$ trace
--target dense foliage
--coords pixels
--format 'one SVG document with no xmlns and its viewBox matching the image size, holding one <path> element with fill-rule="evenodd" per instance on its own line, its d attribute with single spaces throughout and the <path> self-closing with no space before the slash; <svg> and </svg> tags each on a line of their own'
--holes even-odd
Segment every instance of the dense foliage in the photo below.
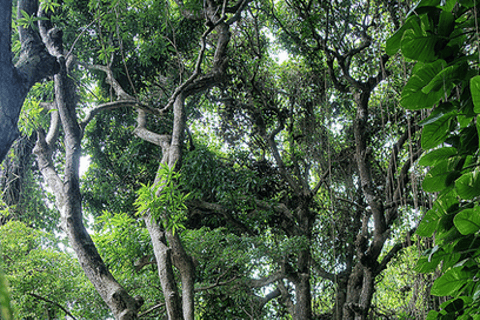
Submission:
<svg viewBox="0 0 480 320">
<path fill-rule="evenodd" d="M 478 10 L 475 2 L 458 1 L 422 1 L 415 7 L 415 13 L 408 17 L 401 29 L 389 40 L 387 50 L 393 52 L 399 49 L 406 58 L 418 61 L 402 93 L 401 104 L 406 108 L 414 110 L 430 108 L 429 116 L 421 123 L 423 127 L 421 143 L 423 148 L 429 151 L 420 159 L 419 163 L 430 168 L 422 184 L 425 191 L 438 193 L 437 199 L 418 227 L 417 234 L 430 238 L 435 232 L 435 246 L 424 253 L 417 268 L 422 272 L 431 272 L 439 268 L 442 272 L 441 276 L 435 281 L 431 289 L 433 295 L 450 297 L 439 309 L 430 312 L 428 319 L 475 319 L 480 316 L 477 278 L 479 269 L 477 258 L 479 253 L 478 248 L 479 215 L 477 198 L 480 194 L 478 171 L 479 128 L 477 115 L 480 111 L 480 80 L 478 62 Z"/>
</svg>

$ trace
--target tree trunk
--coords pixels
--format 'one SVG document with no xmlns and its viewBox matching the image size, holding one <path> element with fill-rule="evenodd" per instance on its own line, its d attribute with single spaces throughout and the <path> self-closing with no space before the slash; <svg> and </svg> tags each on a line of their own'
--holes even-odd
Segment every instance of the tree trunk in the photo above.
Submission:
<svg viewBox="0 0 480 320">
<path fill-rule="evenodd" d="M 56 205 L 60 212 L 62 227 L 67 234 L 70 243 L 77 255 L 79 261 L 85 273 L 114 315 L 117 320 L 132 320 L 137 319 L 137 314 L 142 302 L 141 298 L 135 299 L 128 294 L 114 278 L 105 265 L 83 223 L 83 217 L 79 184 L 79 161 L 81 154 L 81 140 L 82 134 L 76 118 L 74 85 L 68 77 L 66 62 L 62 55 L 62 46 L 51 48 L 50 52 L 59 52 L 60 72 L 54 76 L 55 86 L 55 99 L 64 133 L 65 151 L 65 165 L 63 182 L 56 173 L 50 157 L 50 142 L 46 141 L 43 133 L 39 133 L 39 140 L 35 149 L 38 159 L 39 167 L 45 179 L 54 192 Z M 57 130 L 52 126 L 49 130 Z"/>
<path fill-rule="evenodd" d="M 310 246 L 307 247 L 303 249 L 298 253 L 297 266 L 297 271 L 295 277 L 295 295 L 296 301 L 294 307 L 294 314 L 293 316 L 294 320 L 312 320 L 311 289 L 310 281 L 311 263 L 311 257 Z M 312 229 L 313 221 L 311 213 L 309 212 L 310 198 L 301 196 L 301 202 L 300 207 L 298 210 L 298 215 L 299 223 L 302 235 L 307 237 L 309 243 L 312 238 Z"/>
<path fill-rule="evenodd" d="M 182 313 L 182 307 L 175 280 L 173 271 L 171 255 L 171 249 L 166 245 L 164 232 L 150 214 L 147 214 L 144 218 L 148 232 L 149 232 L 152 242 L 154 254 L 157 262 L 159 277 L 165 301 L 168 320 L 183 320 Z"/>
<path fill-rule="evenodd" d="M 20 40 L 22 45 L 18 63 L 14 66 L 12 61 L 11 42 L 12 6 L 12 0 L 0 0 L 0 44 L 0 148 L 0 162 L 2 162 L 15 139 L 19 136 L 17 125 L 21 109 L 26 96 L 29 90 L 34 83 L 47 76 L 52 75 L 56 71 L 58 66 L 54 58 L 49 55 L 40 39 L 33 29 L 29 28 L 27 29 L 20 27 Z M 29 14 L 33 14 L 37 3 L 36 0 L 19 0 L 18 5 L 18 12 L 22 10 Z"/>
<path fill-rule="evenodd" d="M 18 137 L 19 133 L 17 127 L 17 123 L 21 108 L 27 92 L 25 87 L 17 74 L 12 62 L 11 43 L 11 30 L 12 18 L 11 16 L 12 0 L 0 0 L 0 6 L 2 9 L 0 13 L 0 73 L 1 75 L 0 80 L 0 163 L 4 159 L 14 140 Z"/>
<path fill-rule="evenodd" d="M 374 272 L 367 267 L 358 264 L 353 270 L 348 282 L 347 295 L 343 310 L 343 320 L 365 320 L 367 319 L 374 291 L 374 282 L 375 276 Z"/>
<path fill-rule="evenodd" d="M 169 230 L 164 231 L 149 213 L 145 217 L 145 221 L 152 240 L 155 257 L 158 265 L 159 276 L 166 304 L 167 314 L 169 320 L 194 320 L 194 267 L 191 257 L 185 252 L 178 233 L 174 234 Z M 173 105 L 174 120 L 172 134 L 170 142 L 161 144 L 162 148 L 163 156 L 161 163 L 163 165 L 167 164 L 171 168 L 179 170 L 181 166 L 183 141 L 184 139 L 186 120 L 184 107 L 185 99 L 185 95 L 181 92 L 176 98 Z M 180 299 L 176 282 L 171 261 L 180 272 L 182 294 Z M 163 177 L 156 175 L 155 185 L 161 184 Z M 157 196 L 162 192 L 162 188 L 157 189 Z M 144 119 L 141 119 L 142 127 Z M 145 117 L 143 113 L 140 117 Z"/>
<path fill-rule="evenodd" d="M 295 293 L 296 301 L 294 309 L 294 317 L 293 315 L 294 320 L 312 320 L 311 296 L 310 275 L 309 271 L 306 273 L 299 273 L 298 280 L 295 284 Z"/>
</svg>

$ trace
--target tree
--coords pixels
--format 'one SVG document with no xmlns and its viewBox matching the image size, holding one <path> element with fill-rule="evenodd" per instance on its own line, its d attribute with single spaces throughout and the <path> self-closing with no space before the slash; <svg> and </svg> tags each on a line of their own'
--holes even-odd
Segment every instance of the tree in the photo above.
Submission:
<svg viewBox="0 0 480 320">
<path fill-rule="evenodd" d="M 181 13 L 180 17 L 186 16 L 189 20 L 207 19 L 205 31 L 200 35 L 201 47 L 195 67 L 187 80 L 181 83 L 173 92 L 163 109 L 149 106 L 125 91 L 115 77 L 112 68 L 116 50 L 106 46 L 109 43 L 100 37 L 101 53 L 98 63 L 110 62 L 106 65 L 82 63 L 84 67 L 105 73 L 107 83 L 118 100 L 98 106 L 80 123 L 76 113 L 75 85 L 69 75 L 73 75 L 74 59 L 64 51 L 61 30 L 54 26 L 55 21 L 49 19 L 53 13 L 46 7 L 40 7 L 37 14 L 39 32 L 51 55 L 56 57 L 59 67 L 58 73 L 54 75 L 55 97 L 50 108 L 52 116 L 51 124 L 46 135 L 41 128 L 38 132 L 39 139 L 34 150 L 41 172 L 55 195 L 55 203 L 60 212 L 63 229 L 66 233 L 83 269 L 117 319 L 135 319 L 142 302 L 140 296 L 135 299 L 127 293 L 109 271 L 98 252 L 82 221 L 82 209 L 79 185 L 78 168 L 83 130 L 95 114 L 103 110 L 126 106 L 136 107 L 138 112 L 137 126 L 134 132 L 139 137 L 162 147 L 162 158 L 161 165 L 180 168 L 185 125 L 185 99 L 189 96 L 212 87 L 222 82 L 225 66 L 225 59 L 230 33 L 229 29 L 239 18 L 248 1 L 240 1 L 230 6 L 222 6 L 208 2 L 205 7 L 195 7 L 196 12 L 186 7 L 180 1 L 176 4 Z M 150 234 L 166 305 L 167 314 L 170 319 L 193 319 L 193 263 L 184 250 L 178 234 L 173 229 L 160 227 L 159 220 L 168 221 L 169 217 L 163 214 L 155 216 L 151 210 L 143 212 L 145 225 Z M 122 37 L 113 16 L 117 18 L 120 11 L 119 5 L 123 6 L 127 13 L 135 10 L 126 3 L 113 3 L 108 7 L 98 7 L 98 3 L 91 2 L 91 9 L 107 9 L 97 32 L 108 37 Z M 147 111 L 157 115 L 164 113 L 172 109 L 173 121 L 170 135 L 160 135 L 148 130 L 146 126 Z M 58 174 L 51 156 L 55 149 L 60 125 L 65 148 L 65 161 L 62 178 Z M 214 31 L 216 35 L 212 65 L 202 74 L 207 38 Z M 180 272 L 182 287 L 181 303 L 173 272 L 171 258 Z M 161 196 L 163 188 L 159 187 L 165 177 L 159 172 L 152 187 L 157 190 L 155 197 Z M 125 63 L 124 56 L 119 62 Z"/>
<path fill-rule="evenodd" d="M 260 154 L 273 162 L 291 198 L 283 202 L 277 214 L 282 224 L 287 226 L 286 237 L 303 235 L 309 244 L 281 264 L 288 273 L 281 275 L 292 283 L 296 299 L 286 303 L 294 319 L 312 319 L 312 278 L 313 274 L 332 282 L 336 286 L 335 315 L 336 319 L 367 319 L 375 289 L 375 281 L 398 251 L 410 243 L 408 239 L 414 230 L 406 231 L 407 240 L 400 240 L 384 254 L 385 243 L 395 229 L 401 206 L 419 209 L 415 176 L 411 174 L 412 166 L 421 153 L 416 136 L 419 127 L 412 125 L 414 115 L 405 117 L 405 122 L 399 122 L 395 105 L 387 107 L 391 114 L 381 117 L 386 111 L 375 94 L 388 93 L 389 87 L 379 87 L 395 69 L 395 64 L 387 65 L 389 57 L 381 52 L 381 41 L 386 39 L 388 33 L 379 30 L 388 26 L 390 18 L 397 22 L 386 4 L 356 3 L 345 2 L 336 6 L 312 1 L 298 1 L 279 4 L 265 12 L 274 17 L 279 36 L 295 56 L 296 64 L 304 63 L 303 74 L 290 67 L 285 81 L 277 87 L 275 82 L 262 67 L 262 37 L 249 52 L 254 56 L 243 60 L 255 62 L 251 70 L 246 70 L 239 85 L 248 99 L 238 99 L 226 107 L 236 118 L 241 111 L 255 130 L 246 132 L 259 143 Z M 331 271 L 323 268 L 313 255 L 315 224 L 321 220 L 330 200 L 337 219 L 329 222 L 339 224 L 332 233 L 345 235 L 349 239 L 339 246 L 340 262 Z M 328 118 L 337 110 L 343 113 L 342 106 L 356 117 L 346 116 L 343 124 L 337 124 L 343 132 L 335 133 L 334 124 Z M 387 125 L 390 143 L 376 139 Z M 345 139 L 341 146 L 330 142 Z M 370 34 L 375 34 L 380 43 L 375 42 Z M 338 178 L 343 180 L 335 186 Z"/>
</svg>

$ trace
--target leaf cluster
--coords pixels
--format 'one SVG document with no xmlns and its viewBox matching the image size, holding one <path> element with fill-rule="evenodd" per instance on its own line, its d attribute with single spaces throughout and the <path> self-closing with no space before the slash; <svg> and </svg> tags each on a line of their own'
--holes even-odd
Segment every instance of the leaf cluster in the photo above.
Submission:
<svg viewBox="0 0 480 320">
<path fill-rule="evenodd" d="M 430 312 L 428 319 L 477 319 L 480 315 L 478 311 L 480 304 L 480 286 L 476 280 L 480 274 L 480 266 L 478 262 L 480 221 L 479 200 L 480 192 L 478 115 L 480 111 L 478 64 L 478 49 L 470 45 L 477 30 L 475 26 L 478 1 L 423 1 L 418 4 L 403 26 L 387 42 L 387 53 L 393 54 L 400 50 L 404 56 L 417 62 L 402 93 L 401 105 L 412 110 L 432 108 L 430 115 L 420 123 L 423 127 L 421 142 L 423 150 L 431 150 L 421 158 L 419 163 L 430 168 L 423 182 L 423 190 L 439 194 L 432 208 L 428 211 L 418 227 L 417 234 L 429 237 L 435 233 L 436 246 L 426 251 L 419 261 L 417 269 L 422 272 L 430 272 L 440 267 L 444 274 L 435 281 L 431 290 L 432 295 L 452 297 L 440 306 L 441 310 Z"/>
<path fill-rule="evenodd" d="M 186 219 L 186 212 L 187 208 L 186 203 L 191 194 L 187 193 L 183 193 L 178 184 L 181 174 L 180 172 L 176 171 L 174 167 L 169 167 L 168 164 L 161 164 L 158 170 L 157 175 L 160 181 L 158 184 L 142 184 L 142 187 L 136 192 L 138 197 L 134 204 L 139 215 L 143 215 L 148 212 L 157 221 L 162 222 L 165 229 L 170 230 L 174 233 L 179 229 L 186 229 L 183 223 Z"/>
</svg>

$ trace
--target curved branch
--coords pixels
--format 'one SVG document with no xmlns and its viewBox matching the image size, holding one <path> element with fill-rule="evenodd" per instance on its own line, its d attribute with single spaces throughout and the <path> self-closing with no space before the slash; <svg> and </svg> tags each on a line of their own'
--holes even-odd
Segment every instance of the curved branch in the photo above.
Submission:
<svg viewBox="0 0 480 320">
<path fill-rule="evenodd" d="M 139 314 L 138 317 L 143 317 L 156 310 L 157 309 L 158 309 L 165 306 L 167 304 L 163 303 L 159 303 L 151 307 L 145 311 Z"/>
<path fill-rule="evenodd" d="M 219 276 L 216 280 L 215 283 L 208 286 L 195 288 L 195 292 L 204 291 L 212 289 L 217 287 L 226 285 L 236 280 L 239 277 L 235 276 L 228 280 L 220 282 L 220 279 L 230 270 L 227 270 Z"/>
<path fill-rule="evenodd" d="M 80 65 L 88 69 L 90 69 L 102 71 L 106 73 L 107 77 L 107 81 L 110 85 L 114 91 L 116 95 L 118 100 L 135 100 L 135 98 L 128 94 L 123 88 L 117 80 L 116 80 L 110 67 L 101 65 L 91 65 L 83 62 L 79 62 Z"/>
<path fill-rule="evenodd" d="M 412 243 L 410 239 L 412 235 L 416 232 L 417 227 L 413 228 L 407 233 L 405 241 L 395 244 L 384 257 L 378 266 L 376 270 L 377 275 L 387 268 L 388 263 L 396 256 L 399 251 L 412 245 Z"/>
<path fill-rule="evenodd" d="M 288 172 L 278 149 L 275 139 L 276 135 L 284 128 L 284 123 L 280 122 L 277 128 L 275 128 L 273 132 L 267 136 L 265 133 L 264 139 L 267 141 L 273 156 L 279 168 L 281 173 L 290 185 L 294 191 L 298 194 L 302 191 L 298 183 L 294 179 Z"/>
<path fill-rule="evenodd" d="M 37 157 L 38 166 L 41 173 L 47 183 L 52 190 L 55 196 L 55 201 L 58 208 L 65 202 L 65 195 L 63 191 L 63 182 L 57 173 L 54 167 L 53 163 L 51 159 L 51 155 L 52 151 L 45 138 L 45 134 L 43 130 L 37 130 L 37 142 L 33 150 L 33 152 Z"/>
<path fill-rule="evenodd" d="M 70 317 L 75 320 L 77 320 L 78 319 L 74 316 L 65 308 L 58 303 L 54 301 L 48 299 L 33 293 L 29 293 L 27 294 L 39 300 L 52 304 L 61 309 L 64 313 Z"/>
<path fill-rule="evenodd" d="M 168 150 L 170 146 L 171 135 L 161 135 L 151 131 L 146 128 L 146 114 L 144 110 L 138 109 L 137 125 L 133 132 L 137 137 L 161 147 L 164 157 L 168 154 Z"/>
<path fill-rule="evenodd" d="M 287 276 L 282 272 L 278 272 L 265 277 L 258 279 L 251 279 L 247 280 L 247 285 L 252 288 L 260 288 L 268 285 L 283 279 Z"/>
<path fill-rule="evenodd" d="M 99 113 L 103 111 L 109 110 L 113 110 L 118 108 L 127 107 L 140 107 L 140 106 L 137 100 L 118 100 L 116 101 L 110 102 L 103 104 L 100 105 L 89 111 L 85 119 L 80 122 L 80 126 L 83 130 L 94 117 Z M 143 106 L 141 107 L 147 107 L 145 106 L 141 105 Z"/>
</svg>

